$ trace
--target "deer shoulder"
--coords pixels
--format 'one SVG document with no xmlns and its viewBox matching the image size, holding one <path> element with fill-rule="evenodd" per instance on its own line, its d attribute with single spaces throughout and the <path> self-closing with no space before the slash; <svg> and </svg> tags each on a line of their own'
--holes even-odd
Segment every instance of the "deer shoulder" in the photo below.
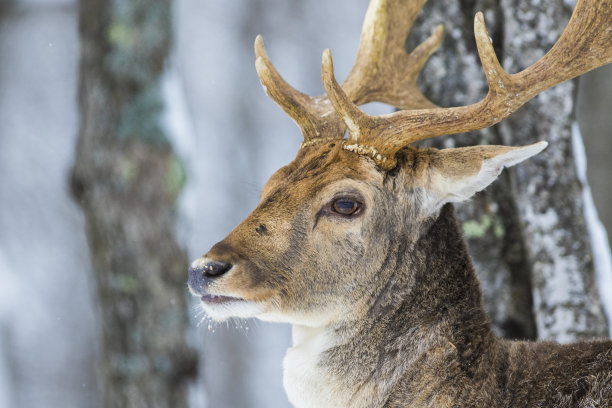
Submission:
<svg viewBox="0 0 612 408">
<path fill-rule="evenodd" d="M 485 99 L 473 105 L 441 109 L 430 102 L 415 88 L 418 72 L 443 38 L 441 26 L 410 54 L 404 52 L 405 38 L 424 1 L 373 0 L 368 8 L 356 63 L 342 86 L 335 80 L 330 50 L 323 54 L 322 80 L 326 95 L 313 97 L 292 89 L 279 75 L 266 54 L 261 36 L 255 41 L 256 69 L 267 93 L 297 122 L 305 139 L 295 159 L 272 176 L 262 191 L 261 202 L 230 234 L 193 263 L 189 271 L 189 288 L 212 318 L 220 320 L 236 316 L 293 324 L 293 345 L 287 352 L 283 366 L 285 389 L 294 407 L 537 407 L 612 406 L 612 341 L 603 340 L 570 344 L 513 342 L 495 336 L 483 309 L 480 286 L 454 213 L 453 204 L 467 199 L 493 182 L 503 169 L 531 157 L 546 147 L 545 141 L 522 147 L 482 146 L 449 149 L 417 148 L 412 143 L 426 138 L 484 128 L 502 120 L 544 89 L 612 61 L 612 0 L 579 0 L 568 27 L 550 52 L 524 71 L 511 75 L 504 72 L 496 58 L 480 12 L 475 19 L 476 41 L 490 90 Z M 359 109 L 359 104 L 378 100 L 402 109 L 390 115 L 370 116 Z"/>
</svg>

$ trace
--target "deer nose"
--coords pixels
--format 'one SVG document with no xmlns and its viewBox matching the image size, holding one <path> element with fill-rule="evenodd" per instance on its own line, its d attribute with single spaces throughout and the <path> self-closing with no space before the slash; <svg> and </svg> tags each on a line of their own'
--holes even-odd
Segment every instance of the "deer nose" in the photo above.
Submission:
<svg viewBox="0 0 612 408">
<path fill-rule="evenodd" d="M 232 268 L 232 264 L 220 261 L 212 261 L 201 265 L 200 269 L 203 274 L 210 278 L 215 278 L 220 276 L 226 273 Z"/>
<path fill-rule="evenodd" d="M 220 261 L 210 261 L 205 263 L 201 263 L 196 266 L 192 265 L 189 269 L 189 278 L 197 281 L 202 280 L 208 280 L 216 278 L 226 273 L 232 268 L 233 264 Z"/>
<path fill-rule="evenodd" d="M 206 292 L 206 288 L 212 280 L 226 273 L 232 268 L 233 264 L 220 261 L 214 261 L 210 261 L 201 263 L 194 265 L 191 266 L 188 271 L 188 281 L 190 289 L 197 294 L 202 294 Z"/>
</svg>

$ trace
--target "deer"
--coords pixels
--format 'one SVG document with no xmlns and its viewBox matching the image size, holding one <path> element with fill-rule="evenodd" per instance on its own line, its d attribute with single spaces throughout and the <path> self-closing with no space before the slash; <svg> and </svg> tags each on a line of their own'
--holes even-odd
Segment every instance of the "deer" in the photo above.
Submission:
<svg viewBox="0 0 612 408">
<path fill-rule="evenodd" d="M 454 204 L 468 199 L 494 181 L 502 170 L 541 152 L 548 144 L 543 141 L 520 147 L 486 145 L 441 149 L 413 146 L 416 141 L 485 128 L 498 123 L 542 91 L 612 61 L 612 0 L 578 0 L 568 25 L 551 50 L 531 66 L 513 75 L 504 71 L 496 56 L 481 12 L 475 15 L 474 27 L 477 49 L 490 90 L 482 100 L 471 105 L 447 108 L 435 106 L 417 89 L 416 78 L 427 60 L 442 42 L 442 25 L 410 53 L 404 50 L 405 40 L 425 0 L 372 0 L 367 10 L 355 64 L 342 85 L 335 80 L 331 51 L 325 49 L 322 60 L 323 96 L 311 96 L 294 89 L 280 76 L 268 58 L 261 35 L 255 39 L 256 70 L 265 91 L 297 124 L 305 138 L 294 160 L 273 174 L 262 189 L 260 203 L 229 235 L 192 263 L 188 272 L 188 287 L 211 319 L 254 318 L 292 324 L 292 344 L 283 360 L 283 383 L 290 402 L 299 407 L 612 407 L 612 340 L 598 339 L 563 345 L 548 341 L 531 342 L 501 339 L 494 333 L 483 308 L 480 285 L 454 212 Z M 358 106 L 373 101 L 386 103 L 399 110 L 389 114 L 369 115 Z"/>
</svg>

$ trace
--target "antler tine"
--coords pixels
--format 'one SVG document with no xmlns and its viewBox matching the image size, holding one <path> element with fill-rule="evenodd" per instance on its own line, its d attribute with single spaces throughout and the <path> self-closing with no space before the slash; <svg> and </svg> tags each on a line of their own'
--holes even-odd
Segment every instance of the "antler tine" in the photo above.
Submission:
<svg viewBox="0 0 612 408">
<path fill-rule="evenodd" d="M 364 23 L 357 57 L 354 66 L 342 86 L 351 101 L 358 105 L 374 101 L 384 102 L 402 109 L 431 108 L 436 106 L 425 98 L 416 87 L 417 76 L 430 55 L 435 51 L 441 42 L 443 31 L 442 26 L 438 26 L 430 37 L 409 54 L 404 51 L 405 39 L 415 19 L 426 0 L 372 0 L 368 9 Z M 267 55 L 260 35 L 255 39 L 256 69 L 266 92 L 301 128 L 306 144 L 319 139 L 342 138 L 345 130 L 345 123 L 336 115 L 326 95 L 315 97 L 304 94 L 289 86 L 275 69 Z"/>
<path fill-rule="evenodd" d="M 356 143 L 361 139 L 369 139 L 374 123 L 375 117 L 366 114 L 357 107 L 350 99 L 335 79 L 333 67 L 333 63 L 330 50 L 326 49 L 323 54 L 322 61 L 322 82 L 326 93 L 336 112 L 344 122 L 348 128 L 349 134 L 348 138 L 350 143 Z"/>
<path fill-rule="evenodd" d="M 326 97 L 313 97 L 295 90 L 278 73 L 268 58 L 261 35 L 257 35 L 254 46 L 256 58 L 255 64 L 258 75 L 266 93 L 273 100 L 295 121 L 302 131 L 305 141 L 321 138 L 342 138 L 345 130 L 345 125 L 334 113 Z"/>
<path fill-rule="evenodd" d="M 405 40 L 419 12 L 426 0 L 407 1 L 373 0 L 369 6 L 364 20 L 358 53 L 355 64 L 342 86 L 347 95 L 358 105 L 374 101 L 384 102 L 401 109 L 432 108 L 437 106 L 423 96 L 416 86 L 417 77 L 428 58 L 440 45 L 443 33 L 443 25 L 438 25 L 430 37 L 408 55 L 405 50 Z"/>
<path fill-rule="evenodd" d="M 489 92 L 483 100 L 471 105 L 459 107 L 399 111 L 388 115 L 370 116 L 360 111 L 356 106 L 350 109 L 345 106 L 338 107 L 344 120 L 350 120 L 361 125 L 358 129 L 357 138 L 360 142 L 376 147 L 383 157 L 391 157 L 400 149 L 410 143 L 433 137 L 470 131 L 485 128 L 501 121 L 539 93 L 555 85 L 608 63 L 612 61 L 612 0 L 579 0 L 567 26 L 560 38 L 550 51 L 538 61 L 521 72 L 511 75 L 503 70 L 496 56 L 487 32 L 482 13 L 476 13 L 474 26 L 476 41 L 481 61 L 489 86 Z M 342 106 L 346 101 L 336 87 L 329 86 L 331 93 L 337 94 Z M 387 160 L 382 168 L 394 167 L 394 160 Z"/>
</svg>

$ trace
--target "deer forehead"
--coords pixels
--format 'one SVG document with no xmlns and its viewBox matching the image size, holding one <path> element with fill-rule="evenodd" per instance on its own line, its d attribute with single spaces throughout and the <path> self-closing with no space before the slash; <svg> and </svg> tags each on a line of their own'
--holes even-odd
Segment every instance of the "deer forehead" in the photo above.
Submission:
<svg viewBox="0 0 612 408">
<path fill-rule="evenodd" d="M 508 149 L 500 146 L 473 147 L 465 152 L 452 148 L 453 154 L 446 154 L 445 150 L 430 148 L 405 147 L 402 153 L 403 159 L 397 164 L 399 168 L 390 171 L 382 170 L 370 157 L 342 149 L 340 141 L 322 146 L 311 146 L 301 149 L 293 162 L 277 171 L 264 186 L 259 210 L 260 214 L 271 213 L 281 208 L 285 211 L 290 209 L 294 210 L 308 202 L 314 211 L 339 193 L 346 192 L 356 189 L 371 203 L 375 196 L 385 189 L 396 187 L 394 183 L 384 184 L 386 177 L 395 177 L 395 173 L 403 174 L 398 179 L 404 188 L 388 191 L 392 194 L 404 194 L 412 188 L 438 189 L 440 174 L 452 174 L 454 179 L 471 178 L 481 169 L 482 160 L 493 156 Z"/>
<path fill-rule="evenodd" d="M 331 199 L 336 192 L 358 185 L 363 187 L 359 191 L 365 195 L 368 185 L 377 186 L 382 185 L 385 172 L 379 169 L 373 161 L 365 157 L 342 149 L 339 143 L 332 143 L 322 146 L 314 146 L 301 149 L 293 162 L 277 171 L 268 181 L 264 187 L 260 207 L 276 207 L 272 203 L 285 206 L 290 205 L 300 205 L 307 202 L 312 203 L 327 199 Z"/>
</svg>

